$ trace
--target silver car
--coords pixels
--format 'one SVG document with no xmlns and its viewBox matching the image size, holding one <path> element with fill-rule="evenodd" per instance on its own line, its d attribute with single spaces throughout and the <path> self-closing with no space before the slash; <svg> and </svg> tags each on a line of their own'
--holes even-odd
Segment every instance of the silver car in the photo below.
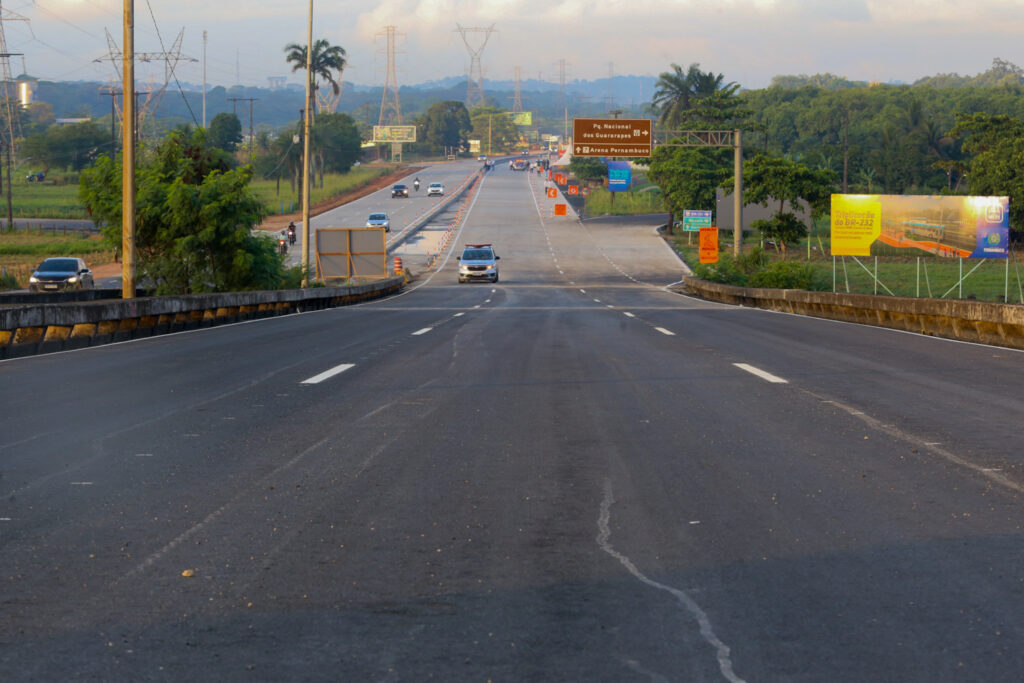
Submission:
<svg viewBox="0 0 1024 683">
<path fill-rule="evenodd" d="M 383 227 L 386 232 L 390 232 L 390 222 L 388 214 L 381 212 L 374 213 L 371 213 L 368 218 L 365 226 L 369 228 L 374 227 Z"/>
<path fill-rule="evenodd" d="M 485 280 L 495 283 L 499 281 L 499 269 L 496 261 L 501 258 L 496 255 L 491 244 L 467 244 L 459 259 L 459 271 L 458 280 L 460 284 L 472 280 Z"/>
</svg>

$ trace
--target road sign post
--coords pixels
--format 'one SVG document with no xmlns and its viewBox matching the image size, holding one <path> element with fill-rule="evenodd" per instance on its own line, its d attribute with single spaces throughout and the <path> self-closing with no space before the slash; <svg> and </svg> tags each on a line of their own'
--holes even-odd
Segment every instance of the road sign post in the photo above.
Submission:
<svg viewBox="0 0 1024 683">
<path fill-rule="evenodd" d="M 650 119 L 604 119 L 574 118 L 573 123 L 573 155 L 591 157 L 650 157 L 652 149 L 652 128 Z"/>
<path fill-rule="evenodd" d="M 718 232 L 717 227 L 711 226 L 709 227 L 701 227 L 699 230 L 699 263 L 704 264 L 718 263 L 719 258 Z"/>
</svg>

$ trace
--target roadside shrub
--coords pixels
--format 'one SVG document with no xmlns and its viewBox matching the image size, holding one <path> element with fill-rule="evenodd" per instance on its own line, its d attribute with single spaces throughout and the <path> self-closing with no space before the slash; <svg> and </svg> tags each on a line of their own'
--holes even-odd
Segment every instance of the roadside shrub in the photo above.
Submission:
<svg viewBox="0 0 1024 683">
<path fill-rule="evenodd" d="M 738 286 L 746 286 L 748 277 L 747 273 L 739 267 L 732 256 L 724 254 L 720 254 L 718 263 L 712 264 L 699 264 L 693 269 L 695 277 L 712 282 Z"/>
<path fill-rule="evenodd" d="M 20 287 L 16 277 L 4 271 L 5 272 L 0 273 L 0 291 L 6 290 L 17 289 Z"/>
<path fill-rule="evenodd" d="M 814 291 L 822 291 L 826 288 L 818 273 L 810 264 L 793 261 L 777 261 L 759 270 L 749 278 L 749 286 L 763 288 L 790 289 L 800 289 Z"/>
</svg>

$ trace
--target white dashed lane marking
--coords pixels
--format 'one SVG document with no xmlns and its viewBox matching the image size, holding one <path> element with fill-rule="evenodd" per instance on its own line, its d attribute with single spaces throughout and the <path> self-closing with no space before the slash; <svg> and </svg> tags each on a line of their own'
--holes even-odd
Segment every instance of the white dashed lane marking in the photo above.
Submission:
<svg viewBox="0 0 1024 683">
<path fill-rule="evenodd" d="M 655 327 L 656 330 L 665 335 L 670 336 L 675 336 L 675 333 L 671 331 L 661 327 Z"/>
<path fill-rule="evenodd" d="M 733 365 L 738 368 L 743 370 L 771 383 L 780 383 L 778 384 L 788 383 L 788 381 L 753 366 L 743 363 L 734 363 Z"/>
<path fill-rule="evenodd" d="M 354 367 L 354 364 L 341 364 L 303 381 L 302 384 L 317 384 L 345 371 Z"/>
<path fill-rule="evenodd" d="M 412 336 L 419 336 L 425 334 L 429 332 L 434 328 L 431 327 L 427 327 L 416 331 L 412 333 Z"/>
</svg>

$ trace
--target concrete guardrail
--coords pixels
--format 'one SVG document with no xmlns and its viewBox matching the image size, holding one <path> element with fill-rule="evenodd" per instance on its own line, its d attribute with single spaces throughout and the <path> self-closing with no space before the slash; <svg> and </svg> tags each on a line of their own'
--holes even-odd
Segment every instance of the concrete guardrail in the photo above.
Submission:
<svg viewBox="0 0 1024 683">
<path fill-rule="evenodd" d="M 1024 306 L 960 300 L 927 299 L 788 290 L 748 288 L 719 284 L 687 276 L 682 279 L 688 291 L 704 299 L 737 305 L 890 328 L 957 340 L 1024 349 Z"/>
<path fill-rule="evenodd" d="M 246 320 L 322 309 L 353 304 L 399 292 L 405 282 L 405 277 L 391 277 L 377 282 L 344 287 L 322 287 L 294 290 L 279 290 L 110 300 L 89 302 L 0 307 L 0 358 L 9 358 L 70 349 Z"/>
<path fill-rule="evenodd" d="M 483 174 L 483 170 L 479 169 L 465 178 L 450 192 L 446 192 L 442 200 L 429 209 L 423 214 L 419 216 L 409 225 L 391 242 L 387 244 L 386 251 L 390 253 L 405 242 L 437 216 L 445 211 L 466 193 Z"/>
</svg>

